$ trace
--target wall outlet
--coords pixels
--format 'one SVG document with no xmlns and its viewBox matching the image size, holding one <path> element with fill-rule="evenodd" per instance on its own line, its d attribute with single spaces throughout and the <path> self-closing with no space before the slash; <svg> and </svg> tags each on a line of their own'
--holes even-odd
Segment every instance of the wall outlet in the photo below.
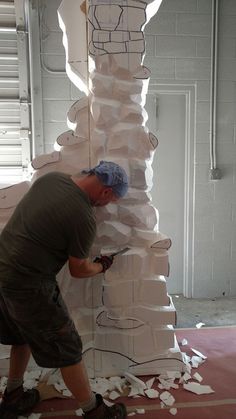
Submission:
<svg viewBox="0 0 236 419">
<path fill-rule="evenodd" d="M 209 176 L 209 180 L 217 180 L 221 179 L 222 175 L 221 177 L 221 172 L 219 168 L 212 168 L 214 169 L 210 169 Z"/>
</svg>

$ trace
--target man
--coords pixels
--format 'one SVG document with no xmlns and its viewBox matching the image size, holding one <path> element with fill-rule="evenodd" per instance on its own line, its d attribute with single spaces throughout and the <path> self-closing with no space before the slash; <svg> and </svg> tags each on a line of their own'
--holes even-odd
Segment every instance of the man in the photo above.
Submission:
<svg viewBox="0 0 236 419">
<path fill-rule="evenodd" d="M 68 259 L 71 276 L 78 278 L 91 277 L 107 270 L 112 265 L 112 257 L 102 256 L 91 262 L 88 257 L 95 236 L 96 228 L 93 206 L 103 206 L 124 196 L 128 188 L 127 176 L 123 168 L 112 162 L 101 161 L 99 165 L 90 170 L 84 171 L 85 176 L 73 176 L 55 172 L 44 175 L 35 182 L 17 206 L 14 213 L 2 232 L 0 239 L 0 340 L 2 344 L 12 345 L 7 385 L 0 407 L 0 419 L 14 419 L 31 410 L 39 400 L 39 392 L 35 389 L 23 391 L 23 377 L 31 352 L 39 367 L 60 368 L 65 383 L 83 410 L 85 419 L 126 418 L 126 410 L 124 404 L 116 404 L 111 407 L 105 405 L 100 395 L 92 393 L 85 367 L 82 360 L 82 342 L 69 315 L 56 282 L 56 275 Z"/>
</svg>

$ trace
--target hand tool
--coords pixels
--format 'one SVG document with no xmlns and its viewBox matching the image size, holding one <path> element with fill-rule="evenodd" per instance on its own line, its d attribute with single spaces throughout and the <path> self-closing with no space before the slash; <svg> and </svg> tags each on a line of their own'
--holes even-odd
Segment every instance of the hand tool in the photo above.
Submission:
<svg viewBox="0 0 236 419">
<path fill-rule="evenodd" d="M 131 249 L 128 247 L 127 247 L 123 249 L 113 253 L 108 256 L 110 256 L 114 257 L 115 256 L 120 255 L 125 253 L 129 250 Z"/>
</svg>

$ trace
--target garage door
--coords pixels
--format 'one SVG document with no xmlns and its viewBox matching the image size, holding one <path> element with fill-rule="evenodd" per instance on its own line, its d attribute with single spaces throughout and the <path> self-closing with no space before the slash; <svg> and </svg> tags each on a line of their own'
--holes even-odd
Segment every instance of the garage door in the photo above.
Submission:
<svg viewBox="0 0 236 419">
<path fill-rule="evenodd" d="M 30 136 L 29 99 L 28 76 L 27 31 L 25 21 L 24 1 L 15 0 L 17 1 L 0 1 L 0 187 L 21 181 L 24 177 L 26 171 L 30 160 Z"/>
</svg>

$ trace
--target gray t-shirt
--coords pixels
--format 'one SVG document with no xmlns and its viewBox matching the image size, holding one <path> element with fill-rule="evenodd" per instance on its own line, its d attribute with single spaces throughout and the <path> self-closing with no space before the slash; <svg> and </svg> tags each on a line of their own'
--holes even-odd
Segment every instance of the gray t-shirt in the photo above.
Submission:
<svg viewBox="0 0 236 419">
<path fill-rule="evenodd" d="M 37 179 L 30 189 L 17 206 L 12 216 L 5 227 L 0 237 L 0 286 L 17 285 L 20 279 L 21 286 L 36 286 L 37 279 L 54 279 L 56 275 L 70 256 L 81 258 L 87 258 L 95 236 L 96 230 L 94 211 L 86 194 L 74 183 L 69 175 L 57 172 L 52 172 Z"/>
</svg>

